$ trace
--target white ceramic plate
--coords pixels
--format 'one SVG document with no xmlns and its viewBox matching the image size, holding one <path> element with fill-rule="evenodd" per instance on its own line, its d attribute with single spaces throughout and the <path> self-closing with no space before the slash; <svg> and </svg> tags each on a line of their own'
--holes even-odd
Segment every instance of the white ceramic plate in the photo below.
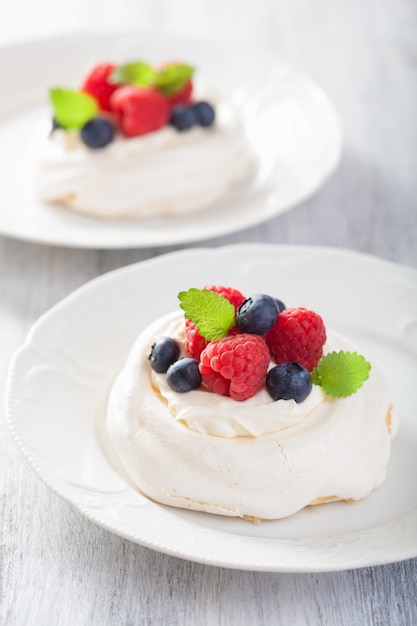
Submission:
<svg viewBox="0 0 417 626">
<path fill-rule="evenodd" d="M 6 416 L 17 445 L 35 472 L 52 490 L 97 524 L 137 543 L 190 560 L 240 569 L 299 572 L 340 570 L 395 561 L 417 556 L 417 423 L 415 418 L 417 367 L 417 272 L 371 257 L 334 249 L 257 245 L 240 245 L 222 248 L 191 250 L 170 254 L 114 271 L 85 285 L 48 312 L 34 325 L 25 343 L 13 359 L 7 385 Z M 177 307 L 177 291 L 208 283 L 231 285 L 246 293 L 267 292 L 283 299 L 288 306 L 305 305 L 321 313 L 327 325 L 352 338 L 365 355 L 373 356 L 384 370 L 392 386 L 401 421 L 399 434 L 395 439 L 386 483 L 358 504 L 337 503 L 308 508 L 289 518 L 255 525 L 242 520 L 160 506 L 135 491 L 114 466 L 103 427 L 107 392 L 139 331 L 157 317 Z"/>
<path fill-rule="evenodd" d="M 0 233 L 14 238 L 48 244 L 87 248 L 117 248 L 163 246 L 216 237 L 254 225 L 289 209 L 315 192 L 334 169 L 339 159 L 342 141 L 340 124 L 331 103 L 315 83 L 277 58 L 217 41 L 170 34 L 163 31 L 147 30 L 133 33 L 72 35 L 0 48 L 0 74 L 2 78 L 2 97 L 0 103 L 0 169 L 2 176 L 0 191 Z M 50 114 L 47 95 L 49 87 L 59 85 L 76 88 L 87 70 L 96 62 L 104 59 L 120 62 L 140 58 L 156 63 L 172 59 L 184 59 L 196 65 L 199 75 L 239 108 L 257 163 L 257 170 L 252 179 L 229 193 L 208 209 L 191 217 L 119 221 L 95 220 L 38 202 L 33 198 L 30 181 L 33 157 L 28 144 L 41 119 Z"/>
</svg>

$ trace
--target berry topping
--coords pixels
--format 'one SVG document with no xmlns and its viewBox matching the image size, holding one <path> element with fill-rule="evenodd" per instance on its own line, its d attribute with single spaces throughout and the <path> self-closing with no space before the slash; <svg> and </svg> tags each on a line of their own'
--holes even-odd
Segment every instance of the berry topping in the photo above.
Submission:
<svg viewBox="0 0 417 626">
<path fill-rule="evenodd" d="M 292 399 L 299 403 L 306 399 L 312 388 L 312 381 L 309 371 L 297 363 L 291 362 L 277 365 L 269 370 L 266 379 L 266 387 L 269 393 L 274 400 L 280 400 L 278 399 L 288 400 Z"/>
<path fill-rule="evenodd" d="M 284 311 L 286 308 L 285 304 L 279 299 L 277 298 L 275 298 L 275 300 L 277 304 L 279 311 L 280 312 Z"/>
<path fill-rule="evenodd" d="M 126 85 L 116 90 L 111 97 L 111 105 L 119 123 L 122 133 L 127 137 L 134 137 L 143 135 L 158 130 L 167 124 L 169 117 L 169 105 L 165 97 L 159 93 L 156 89 L 150 88 L 143 88 L 130 85 Z"/>
<path fill-rule="evenodd" d="M 251 397 L 257 393 L 264 383 L 270 359 L 269 352 L 264 340 L 257 335 L 239 334 L 229 337 L 225 337 L 217 341 L 210 342 L 203 351 L 200 358 L 200 371 L 204 385 L 210 390 L 221 395 L 229 396 L 238 401 L 242 401 Z"/>
<path fill-rule="evenodd" d="M 198 124 L 203 127 L 209 127 L 213 125 L 215 118 L 215 113 L 214 109 L 210 103 L 202 101 L 195 104 L 193 108 Z"/>
<path fill-rule="evenodd" d="M 58 129 L 62 128 L 61 124 L 54 118 L 52 119 L 51 132 L 52 132 Z"/>
<path fill-rule="evenodd" d="M 220 285 L 208 285 L 203 288 L 218 294 L 227 299 L 233 306 L 236 310 L 243 302 L 245 300 L 245 296 L 238 290 L 233 288 Z"/>
<path fill-rule="evenodd" d="M 320 386 L 327 395 L 336 398 L 346 397 L 356 392 L 368 377 L 371 366 L 362 355 L 344 351 L 332 352 L 323 357 L 323 349 L 326 339 L 326 330 L 322 319 L 316 312 L 301 307 L 287 309 L 282 301 L 265 294 L 258 294 L 246 299 L 238 290 L 228 287 L 213 285 L 200 289 L 192 288 L 177 295 L 185 316 L 185 349 L 191 357 L 179 358 L 180 348 L 175 340 L 166 338 L 153 345 L 149 358 L 152 368 L 157 372 L 167 374 L 167 382 L 173 390 L 182 393 L 195 389 L 203 384 L 209 391 L 243 401 L 255 395 L 264 384 L 273 400 L 293 400 L 298 403 L 303 402 L 311 391 L 313 384 Z M 271 358 L 278 364 L 268 371 Z"/>
<path fill-rule="evenodd" d="M 193 107 L 178 105 L 172 108 L 169 121 L 170 125 L 180 131 L 188 130 L 196 124 L 197 120 Z"/>
<path fill-rule="evenodd" d="M 163 65 L 155 74 L 155 78 L 154 82 L 156 86 L 167 98 L 171 104 L 187 103 L 191 100 L 192 88 L 192 78 L 194 71 L 193 67 L 184 63 L 172 62 Z"/>
<path fill-rule="evenodd" d="M 186 393 L 200 386 L 202 379 L 199 369 L 199 362 L 194 359 L 186 357 L 178 360 L 169 367 L 167 371 L 167 381 L 171 389 L 179 393 Z"/>
<path fill-rule="evenodd" d="M 194 68 L 184 63 L 172 62 L 157 68 L 143 61 L 139 60 L 117 65 L 107 62 L 96 64 L 87 75 L 78 91 L 59 87 L 50 89 L 50 98 L 53 110 L 54 129 L 58 127 L 63 129 L 80 131 L 86 124 L 94 119 L 100 111 L 111 114 L 115 125 L 111 139 L 107 140 L 110 135 L 109 126 L 106 134 L 101 122 L 88 128 L 86 132 L 86 139 L 82 138 L 85 144 L 92 148 L 101 148 L 114 139 L 116 131 L 128 138 L 141 136 L 158 130 L 169 124 L 181 132 L 197 125 L 208 127 L 213 123 L 215 115 L 213 107 L 207 102 L 196 102 L 193 98 L 193 80 Z M 90 131 L 94 136 L 90 140 Z M 96 140 L 96 131 L 100 137 Z"/>
<path fill-rule="evenodd" d="M 169 97 L 168 98 L 171 106 L 175 106 L 181 104 L 191 104 L 192 100 L 193 85 L 190 79 L 180 90 Z"/>
<path fill-rule="evenodd" d="M 159 373 L 166 373 L 170 365 L 171 365 L 178 360 L 180 353 L 180 348 L 178 344 L 173 338 L 165 337 L 153 345 L 149 357 L 150 364 L 153 370 Z"/>
<path fill-rule="evenodd" d="M 264 334 L 272 328 L 276 323 L 279 311 L 276 300 L 270 296 L 265 294 L 256 294 L 243 302 L 236 311 L 236 324 L 241 332 L 260 335 Z"/>
<path fill-rule="evenodd" d="M 210 127 L 214 122 L 215 115 L 213 107 L 208 102 L 199 102 L 193 105 L 182 104 L 173 106 L 171 111 L 170 120 L 170 124 L 178 130 L 181 131 L 188 130 L 194 126 L 199 125 L 203 127 Z"/>
<path fill-rule="evenodd" d="M 195 359 L 199 359 L 201 353 L 207 345 L 209 341 L 200 335 L 199 330 L 195 323 L 188 319 L 185 319 L 185 349 L 187 353 Z"/>
<path fill-rule="evenodd" d="M 234 325 L 235 317 L 235 310 L 232 304 L 225 298 L 217 293 L 207 289 L 199 290 L 201 289 L 192 288 L 185 292 L 180 292 L 178 295 L 181 307 L 185 313 L 185 317 L 195 323 L 198 327 L 201 336 L 210 341 L 216 340 L 225 336 L 230 328 Z"/>
<path fill-rule="evenodd" d="M 275 325 L 266 335 L 266 341 L 273 359 L 277 364 L 294 361 L 311 371 L 316 367 L 323 353 L 323 347 L 326 340 L 326 332 L 322 318 L 313 311 L 301 307 L 286 309 L 279 314 Z"/>
<path fill-rule="evenodd" d="M 208 343 L 208 339 L 205 338 L 200 334 L 199 329 L 195 323 L 189 319 L 186 319 L 185 330 L 185 350 L 194 358 L 199 358 L 202 351 Z M 245 299 L 245 297 L 239 290 L 228 287 L 214 285 L 210 285 L 203 288 L 227 299 L 233 306 L 235 311 Z M 227 331 L 227 335 L 235 334 L 239 331 L 236 326 L 232 326 Z"/>
<path fill-rule="evenodd" d="M 99 149 L 103 148 L 113 140 L 115 131 L 113 123 L 108 119 L 100 117 L 96 117 L 86 123 L 81 129 L 80 134 L 81 139 L 86 146 L 93 149 Z"/>
<path fill-rule="evenodd" d="M 89 94 L 95 98 L 101 110 L 109 112 L 111 111 L 110 98 L 118 86 L 117 83 L 112 82 L 111 77 L 117 67 L 111 63 L 105 62 L 95 65 L 85 78 L 80 90 Z"/>
</svg>

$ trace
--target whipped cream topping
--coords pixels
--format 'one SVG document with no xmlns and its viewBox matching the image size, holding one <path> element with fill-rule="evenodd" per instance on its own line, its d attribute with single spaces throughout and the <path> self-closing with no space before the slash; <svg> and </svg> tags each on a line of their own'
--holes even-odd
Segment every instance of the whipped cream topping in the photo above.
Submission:
<svg viewBox="0 0 417 626">
<path fill-rule="evenodd" d="M 195 127 L 185 132 L 180 132 L 169 126 L 143 136 L 127 139 L 117 136 L 114 141 L 101 150 L 91 150 L 82 143 L 77 133 L 68 133 L 59 129 L 51 134 L 44 123 L 33 139 L 32 149 L 35 153 L 33 182 L 35 195 L 42 201 L 60 204 L 72 210 L 96 217 L 107 218 L 151 217 L 188 214 L 207 207 L 220 197 L 231 187 L 247 177 L 253 163 L 248 143 L 237 113 L 231 105 L 223 100 L 215 103 L 216 121 L 212 128 Z"/>
<path fill-rule="evenodd" d="M 183 423 L 192 430 L 211 435 L 229 438 L 240 436 L 261 436 L 295 424 L 301 421 L 324 401 L 325 395 L 320 387 L 314 386 L 311 392 L 304 402 L 298 404 L 293 400 L 286 401 L 282 400 L 274 401 L 265 388 L 252 397 L 238 405 L 238 411 L 236 401 L 229 397 L 223 396 L 207 391 L 202 388 L 188 392 L 186 395 L 174 392 L 167 383 L 166 375 L 150 370 L 152 384 L 166 402 L 169 410 L 174 419 Z M 168 317 L 164 335 L 177 340 L 180 345 L 184 345 L 184 323 L 182 315 L 174 314 Z M 162 336 L 158 335 L 156 340 Z"/>
<path fill-rule="evenodd" d="M 369 378 L 358 392 L 347 398 L 331 399 L 315 386 L 309 397 L 298 405 L 292 401 L 273 401 L 263 392 L 241 403 L 200 389 L 181 395 L 167 389 L 162 375 L 153 375 L 147 356 L 153 343 L 162 336 L 182 336 L 183 318 L 181 312 L 165 316 L 148 327 L 138 338 L 122 371 L 113 386 L 108 403 L 107 424 L 109 438 L 119 459 L 133 484 L 149 497 L 164 504 L 225 515 L 265 519 L 274 519 L 287 516 L 314 502 L 331 499 L 362 499 L 383 482 L 390 454 L 391 440 L 398 426 L 386 381 L 374 363 Z M 341 336 L 328 330 L 325 351 L 356 349 Z"/>
</svg>

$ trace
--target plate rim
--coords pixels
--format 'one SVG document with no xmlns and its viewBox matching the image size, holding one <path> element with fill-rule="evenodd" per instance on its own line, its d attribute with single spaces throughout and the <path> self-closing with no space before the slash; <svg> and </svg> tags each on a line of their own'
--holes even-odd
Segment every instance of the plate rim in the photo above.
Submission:
<svg viewBox="0 0 417 626">
<path fill-rule="evenodd" d="M 158 225 L 145 236 L 151 237 L 148 241 L 140 237 L 140 230 L 141 219 L 128 221 L 136 227 L 134 235 L 130 235 L 127 228 L 123 231 L 124 220 L 110 220 L 114 224 L 120 224 L 122 230 L 116 233 L 106 227 L 105 220 L 98 220 L 99 233 L 94 234 L 94 226 L 98 221 L 71 211 L 64 214 L 60 232 L 44 230 L 34 233 L 24 230 L 13 222 L 4 224 L 0 223 L 0 231 L 3 236 L 14 239 L 46 245 L 85 249 L 112 249 L 148 248 L 158 246 L 164 247 L 203 241 L 239 232 L 271 220 L 295 208 L 316 194 L 337 169 L 343 152 L 344 136 L 342 121 L 334 103 L 320 83 L 297 66 L 290 63 L 281 55 L 265 50 L 260 50 L 250 45 L 245 45 L 231 38 L 222 37 L 210 32 L 202 33 L 202 38 L 190 33 L 182 34 L 181 29 L 174 29 L 144 25 L 135 29 L 118 29 L 70 31 L 59 35 L 43 36 L 0 44 L 0 58 L 9 51 L 23 50 L 30 45 L 44 46 L 81 39 L 86 46 L 89 38 L 97 37 L 102 39 L 136 35 L 142 33 L 162 33 L 172 37 L 185 36 L 187 41 L 213 43 L 226 46 L 235 51 L 243 50 L 255 52 L 260 59 L 266 59 L 277 66 L 285 66 L 297 77 L 304 81 L 325 106 L 328 132 L 332 139 L 331 156 L 314 176 L 314 181 L 304 185 L 302 191 L 275 210 L 269 205 L 277 204 L 262 200 L 267 206 L 261 214 L 257 209 L 260 205 L 259 199 L 255 197 L 251 200 L 252 216 L 247 215 L 243 224 L 236 220 L 230 221 L 222 227 L 216 227 L 210 222 L 201 224 L 199 233 L 182 229 L 174 230 L 174 235 L 169 235 L 168 230 L 172 231 L 172 223 L 160 230 Z M 73 230 L 73 234 L 69 236 L 64 233 L 68 230 L 65 220 L 66 214 L 73 223 L 69 227 Z M 2 112 L 0 122 L 10 118 Z M 207 226 L 211 223 L 211 230 L 207 235 Z M 210 207 L 201 213 L 208 213 Z M 223 203 L 222 197 L 218 202 Z M 60 215 L 57 223 L 61 222 Z"/>
<path fill-rule="evenodd" d="M 125 274 L 145 271 L 149 266 L 170 263 L 174 257 L 181 259 L 195 255 L 209 254 L 212 258 L 219 251 L 224 253 L 247 250 L 252 252 L 267 250 L 282 254 L 289 250 L 302 254 L 313 251 L 329 256 L 336 255 L 366 263 L 370 262 L 417 279 L 417 270 L 382 258 L 348 249 L 328 247 L 284 244 L 240 243 L 216 248 L 210 247 L 185 249 L 164 254 L 127 265 L 107 272 L 88 281 L 63 298 L 39 317 L 30 328 L 23 343 L 16 351 L 11 360 L 6 378 L 5 407 L 6 422 L 13 440 L 28 464 L 38 477 L 51 491 L 78 511 L 85 517 L 99 526 L 121 537 L 163 553 L 196 562 L 233 569 L 270 572 L 305 573 L 337 571 L 391 563 L 417 557 L 417 544 L 412 552 L 408 544 L 397 552 L 388 550 L 386 555 L 380 559 L 374 558 L 365 563 L 343 562 L 328 564 L 315 563 L 310 565 L 284 562 L 277 563 L 249 561 L 226 558 L 213 558 L 158 543 L 125 531 L 121 528 L 103 521 L 81 503 L 57 487 L 49 477 L 44 475 L 17 432 L 13 418 L 12 402 L 16 371 L 21 356 L 29 348 L 34 332 L 64 307 L 87 292 L 93 287 L 99 288 L 110 279 L 118 279 Z M 298 543 L 304 540 L 283 538 L 275 539 L 249 537 L 249 539 L 279 544 Z M 413 523 L 417 522 L 417 508 L 400 515 L 403 523 Z M 357 532 L 366 532 L 381 528 L 392 522 L 392 520 Z M 218 530 L 209 528 L 207 532 L 225 534 Z M 344 534 L 353 534 L 348 532 L 334 535 L 339 538 Z"/>
</svg>

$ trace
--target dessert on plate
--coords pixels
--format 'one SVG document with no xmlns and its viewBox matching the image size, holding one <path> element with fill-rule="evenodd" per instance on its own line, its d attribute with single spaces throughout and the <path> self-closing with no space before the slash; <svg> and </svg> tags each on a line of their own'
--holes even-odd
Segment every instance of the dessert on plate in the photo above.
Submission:
<svg viewBox="0 0 417 626">
<path fill-rule="evenodd" d="M 231 188 L 247 178 L 251 168 L 251 153 L 238 113 L 232 105 L 203 86 L 195 79 L 193 67 L 183 63 L 168 63 L 156 69 L 144 61 L 134 61 L 120 65 L 105 62 L 95 65 L 87 75 L 78 90 L 58 87 L 50 89 L 50 99 L 53 111 L 53 129 L 43 123 L 34 139 L 34 191 L 40 200 L 62 206 L 76 212 L 99 218 L 133 218 L 183 215 L 199 211 L 209 206 Z"/>
<path fill-rule="evenodd" d="M 201 288 L 179 293 L 181 309 L 156 320 L 140 334 L 110 392 L 107 411 L 107 432 L 116 456 L 132 484 L 145 495 L 162 504 L 257 521 L 287 517 L 307 506 L 342 500 L 350 502 L 363 499 L 384 481 L 391 450 L 391 441 L 399 426 L 386 380 L 377 365 L 366 360 L 347 339 L 326 327 L 321 317 L 314 311 L 301 307 L 286 308 L 281 300 L 266 294 L 256 294 L 248 298 L 236 289 L 220 286 Z"/>
</svg>

